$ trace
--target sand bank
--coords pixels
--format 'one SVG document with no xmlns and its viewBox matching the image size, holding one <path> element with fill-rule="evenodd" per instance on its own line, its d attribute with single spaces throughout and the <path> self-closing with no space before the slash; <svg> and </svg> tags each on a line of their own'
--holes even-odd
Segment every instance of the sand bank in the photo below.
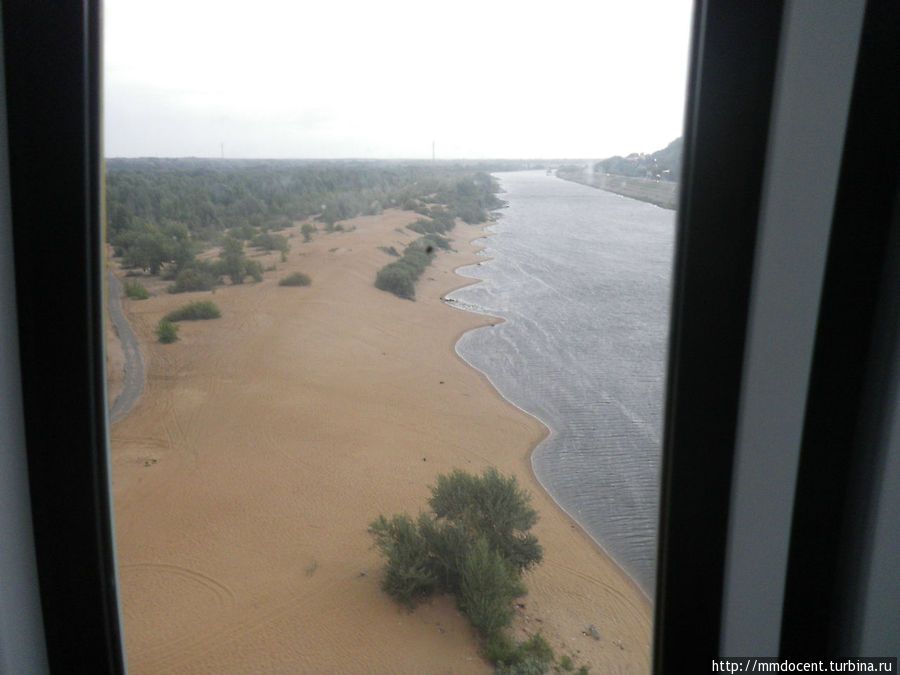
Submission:
<svg viewBox="0 0 900 675">
<path fill-rule="evenodd" d="M 462 332 L 495 321 L 442 304 L 440 296 L 468 282 L 452 271 L 477 259 L 469 242 L 481 234 L 480 228 L 460 224 L 453 233 L 454 253 L 441 252 L 419 282 L 414 303 L 374 289 L 375 272 L 392 258 L 377 247 L 402 247 L 416 236 L 404 228 L 417 214 L 392 212 L 353 220 L 354 232 L 315 235 L 313 242 L 303 243 L 297 226 L 286 264 L 275 254 L 258 256 L 264 265 L 277 264 L 261 283 L 221 288 L 216 292 L 167 295 L 162 282 L 147 285 L 157 295 L 145 301 L 122 300 L 146 359 L 147 382 L 140 402 L 112 428 L 113 477 L 118 555 L 129 670 L 133 673 L 196 672 L 235 673 L 488 673 L 468 625 L 449 599 L 438 599 L 409 614 L 379 590 L 381 562 L 365 529 L 375 515 L 422 509 L 437 474 L 460 468 L 478 472 L 490 464 L 515 475 L 531 493 L 541 519 L 534 530 L 545 549 L 545 561 L 524 579 L 529 589 L 514 625 L 520 637 L 540 630 L 556 651 L 597 672 L 648 672 L 652 609 L 638 588 L 543 492 L 530 470 L 530 451 L 546 432 L 542 425 L 504 400 L 482 376 L 455 355 L 454 344 Z M 160 345 L 152 328 L 165 312 L 195 299 L 213 299 L 223 311 L 221 320 L 181 324 L 179 343 Z M 277 280 L 297 270 L 313 278 L 310 288 L 278 287 Z M 586 633 L 593 623 L 601 639 Z"/>
</svg>

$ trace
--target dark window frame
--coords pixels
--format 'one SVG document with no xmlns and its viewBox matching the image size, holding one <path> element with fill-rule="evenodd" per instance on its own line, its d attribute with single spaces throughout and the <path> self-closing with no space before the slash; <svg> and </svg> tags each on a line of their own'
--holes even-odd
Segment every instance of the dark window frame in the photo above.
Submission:
<svg viewBox="0 0 900 675">
<path fill-rule="evenodd" d="M 99 2 L 3 2 L 3 31 L 17 307 L 23 399 L 33 528 L 48 662 L 52 672 L 125 673 L 117 592 L 108 453 L 103 332 L 102 243 L 102 210 L 101 19 Z"/>
<path fill-rule="evenodd" d="M 102 219 L 101 13 L 99 3 L 16 0 L 3 3 L 3 31 L 21 371 L 33 525 L 47 653 L 52 672 L 125 673 L 123 642 L 117 591 L 109 470 L 103 336 Z M 756 237 L 784 1 L 699 0 L 695 9 L 673 295 L 665 429 L 653 672 L 695 672 L 718 656 L 730 486 Z M 811 648 L 844 652 L 861 566 L 847 551 L 866 537 L 848 535 L 850 518 L 866 517 L 866 491 L 878 483 L 879 454 L 859 425 L 876 418 L 891 392 L 881 392 L 872 360 L 899 338 L 885 315 L 897 306 L 897 255 L 897 193 L 900 129 L 876 129 L 883 118 L 865 116 L 878 106 L 898 112 L 898 90 L 878 86 L 878 77 L 897 77 L 897 8 L 886 0 L 869 0 L 864 41 L 850 123 L 814 360 L 792 537 L 781 652 L 806 655 Z M 852 236 L 864 205 L 854 199 L 864 183 L 879 202 L 864 216 L 874 223 L 864 242 Z M 844 522 L 843 528 L 824 532 L 805 515 L 820 508 Z M 837 503 L 824 501 L 814 487 L 822 480 L 834 482 L 841 496 Z M 806 575 L 810 557 L 826 555 L 832 562 L 817 579 Z M 835 390 L 827 375 L 840 363 L 854 386 Z M 894 164 L 869 165 L 879 147 Z M 847 433 L 835 440 L 822 431 L 836 423 Z M 854 325 L 839 345 L 830 340 L 850 322 Z M 856 361 L 842 362 L 844 353 L 863 349 Z M 877 299 L 861 306 L 850 292 Z M 806 621 L 811 603 L 821 608 Z M 848 289 L 851 278 L 862 286 Z"/>
</svg>

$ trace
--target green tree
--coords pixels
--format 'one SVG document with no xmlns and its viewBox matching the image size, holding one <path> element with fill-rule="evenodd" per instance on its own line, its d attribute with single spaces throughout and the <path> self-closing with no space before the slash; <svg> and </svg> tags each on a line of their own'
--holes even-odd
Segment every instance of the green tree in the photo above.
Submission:
<svg viewBox="0 0 900 675">
<path fill-rule="evenodd" d="M 427 540 L 422 537 L 411 517 L 405 514 L 394 515 L 390 520 L 381 515 L 370 524 L 369 531 L 375 539 L 377 545 L 387 559 L 385 576 L 382 582 L 382 589 L 403 604 L 411 608 L 420 600 L 434 592 L 438 586 L 438 578 L 434 571 Z"/>
<path fill-rule="evenodd" d="M 197 265 L 195 261 L 195 265 L 178 272 L 175 278 L 175 283 L 168 287 L 168 293 L 178 293 L 192 291 L 199 291 L 210 290 L 221 281 L 214 272 L 211 265 L 207 264 Z"/>
<path fill-rule="evenodd" d="M 402 298 L 409 299 L 414 299 L 415 295 L 415 282 L 418 276 L 413 270 L 395 263 L 392 263 L 379 270 L 376 276 L 375 285 L 376 288 L 390 292 Z"/>
<path fill-rule="evenodd" d="M 488 637 L 496 634 L 510 623 L 514 612 L 512 602 L 518 597 L 525 594 L 526 590 L 512 566 L 508 564 L 498 550 L 490 546 L 486 537 L 480 536 L 468 551 L 464 559 L 460 573 L 459 603 L 460 609 L 469 619 L 475 629 L 483 636 Z"/>
<path fill-rule="evenodd" d="M 311 235 L 317 230 L 314 226 L 308 223 L 304 223 L 301 228 L 301 232 L 304 238 L 304 242 L 309 242 L 311 239 Z"/>
<path fill-rule="evenodd" d="M 530 496 L 520 489 L 514 476 L 504 477 L 495 468 L 490 467 L 480 476 L 474 476 L 457 469 L 449 475 L 439 475 L 429 503 L 435 515 L 455 524 L 473 536 L 484 536 L 492 549 L 498 551 L 504 559 L 522 572 L 542 560 L 542 549 L 534 535 L 527 531 L 539 520 L 536 511 L 530 507 Z"/>
<path fill-rule="evenodd" d="M 385 575 L 381 588 L 408 607 L 437 591 L 455 594 L 460 609 L 485 640 L 492 638 L 508 625 L 513 614 L 513 600 L 527 591 L 521 581 L 522 572 L 541 561 L 542 548 L 528 531 L 537 520 L 537 514 L 530 506 L 530 496 L 519 488 L 514 476 L 506 477 L 490 467 L 480 477 L 457 470 L 448 475 L 439 475 L 429 503 L 433 513 L 422 513 L 416 522 L 406 514 L 395 515 L 390 520 L 381 515 L 369 525 L 369 531 L 386 560 Z"/>
<path fill-rule="evenodd" d="M 222 242 L 222 251 L 219 256 L 223 262 L 224 273 L 230 278 L 233 284 L 242 284 L 246 274 L 246 258 L 243 246 L 243 241 L 227 235 Z"/>
<path fill-rule="evenodd" d="M 170 260 L 172 248 L 170 242 L 161 232 L 155 230 L 141 233 L 135 238 L 133 243 L 128 249 L 124 257 L 125 266 L 137 267 L 154 275 L 158 274 L 162 265 Z"/>
<path fill-rule="evenodd" d="M 254 282 L 258 282 L 262 281 L 263 269 L 261 263 L 256 260 L 246 260 L 244 266 L 245 275 L 250 275 Z"/>
<path fill-rule="evenodd" d="M 287 240 L 283 235 L 277 234 L 273 234 L 269 232 L 263 232 L 253 237 L 251 243 L 255 247 L 268 251 L 276 250 L 281 253 L 282 262 L 286 261 L 286 256 L 289 250 L 289 244 Z"/>
</svg>

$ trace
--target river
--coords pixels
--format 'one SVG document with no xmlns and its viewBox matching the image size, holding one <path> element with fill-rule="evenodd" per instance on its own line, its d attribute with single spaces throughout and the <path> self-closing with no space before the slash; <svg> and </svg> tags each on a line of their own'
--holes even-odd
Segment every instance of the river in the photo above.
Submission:
<svg viewBox="0 0 900 675">
<path fill-rule="evenodd" d="M 532 462 L 536 476 L 557 502 L 631 575 L 651 598 L 654 588 L 663 405 L 675 212 L 533 171 L 494 174 L 500 181 L 508 206 L 482 241 L 486 261 L 460 269 L 460 273 L 483 281 L 448 294 L 449 301 L 456 306 L 504 318 L 504 324 L 467 332 L 457 343 L 457 353 L 487 376 L 505 398 L 541 420 L 552 432 L 533 453 Z"/>
</svg>

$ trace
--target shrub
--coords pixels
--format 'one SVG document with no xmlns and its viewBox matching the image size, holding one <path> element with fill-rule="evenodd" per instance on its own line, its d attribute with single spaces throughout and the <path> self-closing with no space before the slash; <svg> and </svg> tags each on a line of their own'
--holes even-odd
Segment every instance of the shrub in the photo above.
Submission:
<svg viewBox="0 0 900 675">
<path fill-rule="evenodd" d="M 244 267 L 245 274 L 251 276 L 254 282 L 258 282 L 262 281 L 263 268 L 260 262 L 256 260 L 246 260 Z"/>
<path fill-rule="evenodd" d="M 550 645 L 544 637 L 539 633 L 532 636 L 530 639 L 519 645 L 519 650 L 528 657 L 530 657 L 542 662 L 549 663 L 554 660 L 554 653 Z"/>
<path fill-rule="evenodd" d="M 433 207 L 431 214 L 437 232 L 443 233 L 449 231 L 455 227 L 455 219 L 452 213 L 444 209 L 434 209 Z"/>
<path fill-rule="evenodd" d="M 257 232 L 256 228 L 249 224 L 242 224 L 242 225 L 230 228 L 227 233 L 230 237 L 241 240 L 249 240 L 253 239 Z"/>
<path fill-rule="evenodd" d="M 497 633 L 486 640 L 483 646 L 482 652 L 485 658 L 491 663 L 499 666 L 506 665 L 513 665 L 519 662 L 521 658 L 518 649 L 518 645 L 508 636 L 502 633 Z"/>
<path fill-rule="evenodd" d="M 541 674 L 549 672 L 554 660 L 553 650 L 540 633 L 533 636 L 523 643 L 517 644 L 507 636 L 500 634 L 486 641 L 483 651 L 484 657 L 497 666 L 494 674 L 512 675 Z M 560 662 L 560 667 L 564 670 L 571 670 L 573 666 L 570 657 L 563 657 Z"/>
<path fill-rule="evenodd" d="M 439 584 L 439 591 L 454 593 L 461 587 L 461 573 L 469 547 L 471 543 L 471 538 L 468 533 L 448 522 L 436 519 L 432 514 L 420 514 L 418 522 L 419 532 L 431 554 L 432 568 Z"/>
<path fill-rule="evenodd" d="M 446 250 L 450 250 L 450 242 L 448 239 L 437 234 L 428 234 L 422 238 L 425 243 L 439 249 Z"/>
<path fill-rule="evenodd" d="M 413 244 L 407 246 L 401 259 L 393 264 L 400 264 L 407 265 L 416 272 L 416 279 L 427 268 L 431 261 L 430 254 L 423 248 Z"/>
<path fill-rule="evenodd" d="M 278 231 L 292 226 L 292 222 L 290 218 L 284 215 L 280 215 L 265 222 L 265 227 L 269 229 Z"/>
<path fill-rule="evenodd" d="M 509 624 L 514 613 L 512 601 L 526 592 L 513 568 L 505 562 L 500 552 L 490 547 L 486 537 L 481 536 L 469 550 L 463 562 L 461 571 L 458 604 L 463 614 L 467 616 L 474 628 L 484 637 L 495 635 Z"/>
<path fill-rule="evenodd" d="M 400 253 L 396 250 L 397 249 L 393 246 L 388 247 L 382 246 L 378 249 L 389 255 L 396 257 L 400 257 Z"/>
<path fill-rule="evenodd" d="M 242 284 L 246 273 L 246 258 L 243 249 L 243 242 L 239 239 L 227 235 L 222 241 L 222 250 L 220 254 L 222 272 L 228 275 L 231 280 L 232 284 Z"/>
<path fill-rule="evenodd" d="M 451 213 L 443 209 L 435 209 L 428 215 L 432 216 L 431 220 L 423 219 L 419 219 L 407 226 L 408 229 L 421 234 L 442 234 L 447 232 L 455 227 L 455 218 Z"/>
<path fill-rule="evenodd" d="M 415 270 L 398 262 L 387 265 L 377 273 L 375 283 L 376 288 L 393 293 L 399 297 L 412 300 L 415 296 L 415 282 L 419 275 L 417 274 Z"/>
<path fill-rule="evenodd" d="M 309 242 L 311 239 L 311 235 L 317 230 L 314 226 L 308 223 L 304 223 L 301 228 L 301 232 L 304 238 L 304 242 Z"/>
<path fill-rule="evenodd" d="M 179 327 L 164 318 L 158 322 L 155 332 L 158 338 L 159 342 L 166 344 L 172 343 L 178 339 L 177 334 Z"/>
<path fill-rule="evenodd" d="M 456 211 L 458 216 L 465 222 L 469 224 L 475 224 L 483 222 L 487 219 L 487 213 L 481 206 L 474 204 L 465 204 L 465 205 L 457 207 Z"/>
<path fill-rule="evenodd" d="M 251 241 L 251 246 L 268 251 L 279 250 L 284 256 L 289 250 L 289 245 L 287 239 L 283 235 L 264 232 L 253 237 Z"/>
<path fill-rule="evenodd" d="M 437 586 L 437 577 L 431 569 L 427 544 L 408 515 L 394 515 L 390 521 L 381 516 L 371 524 L 369 530 L 387 558 L 386 572 L 382 584 L 382 589 L 403 604 L 412 608 L 416 602 L 434 592 Z"/>
<path fill-rule="evenodd" d="M 194 291 L 203 291 L 210 290 L 219 283 L 220 279 L 212 270 L 212 266 L 208 266 L 210 269 L 204 269 L 200 267 L 193 267 L 182 270 L 176 275 L 174 283 L 167 288 L 168 293 L 178 293 Z"/>
<path fill-rule="evenodd" d="M 407 224 L 407 229 L 420 234 L 433 233 L 437 231 L 433 222 L 425 219 L 419 219 L 408 225 Z"/>
<path fill-rule="evenodd" d="M 382 554 L 387 559 L 382 589 L 404 604 L 411 607 L 420 599 L 437 591 L 453 593 L 459 607 L 485 642 L 485 650 L 503 651 L 505 643 L 501 631 L 509 624 L 514 613 L 513 600 L 527 591 L 521 581 L 522 571 L 541 559 L 541 550 L 535 541 L 527 561 L 517 547 L 508 545 L 510 540 L 528 541 L 531 536 L 518 528 L 529 529 L 536 521 L 536 513 L 528 506 L 529 496 L 519 489 L 514 477 L 505 478 L 494 469 L 487 469 L 482 476 L 473 476 L 457 470 L 448 475 L 440 475 L 429 500 L 433 513 L 420 515 L 417 523 L 404 513 L 388 520 L 382 515 L 370 524 L 369 531 Z M 522 652 L 524 658 L 543 658 L 539 642 Z"/>
<path fill-rule="evenodd" d="M 197 301 L 184 306 L 165 315 L 164 320 L 170 322 L 176 322 L 186 320 L 203 320 L 221 318 L 221 313 L 217 305 L 210 301 Z"/>
<path fill-rule="evenodd" d="M 279 280 L 279 286 L 309 286 L 311 283 L 311 278 L 306 274 L 301 272 L 297 272 Z"/>
<path fill-rule="evenodd" d="M 141 300 L 149 298 L 149 293 L 145 287 L 139 282 L 131 280 L 126 280 L 124 284 L 124 291 L 127 297 L 134 300 Z"/>
<path fill-rule="evenodd" d="M 521 572 L 542 561 L 542 549 L 534 535 L 528 532 L 538 519 L 537 513 L 530 506 L 530 496 L 518 486 L 515 476 L 505 477 L 491 466 L 480 476 L 474 476 L 457 469 L 448 475 L 439 475 L 428 504 L 437 517 L 460 523 L 466 529 L 484 533 L 491 547 L 500 552 L 503 559 Z"/>
</svg>

